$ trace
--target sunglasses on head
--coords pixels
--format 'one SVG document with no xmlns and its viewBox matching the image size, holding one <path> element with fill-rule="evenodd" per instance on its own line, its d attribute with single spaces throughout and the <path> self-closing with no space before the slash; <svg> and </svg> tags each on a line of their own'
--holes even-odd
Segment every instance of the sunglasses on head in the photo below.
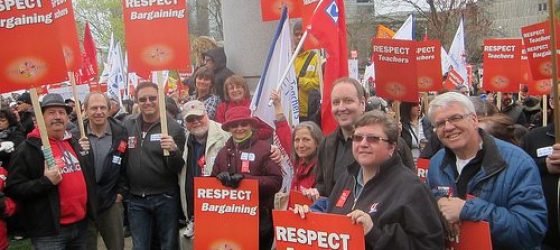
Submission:
<svg viewBox="0 0 560 250">
<path fill-rule="evenodd" d="M 203 118 L 203 116 L 202 116 L 190 115 L 192 116 L 188 116 L 185 120 L 186 122 L 191 123 L 197 121 L 201 121 Z"/>
<path fill-rule="evenodd" d="M 377 144 L 381 142 L 381 141 L 390 142 L 390 140 L 386 138 L 370 135 L 364 135 L 354 134 L 352 137 L 353 142 L 355 143 L 359 143 L 363 141 L 365 139 L 367 143 L 373 144 Z"/>
<path fill-rule="evenodd" d="M 140 103 L 144 103 L 147 102 L 148 99 L 150 102 L 155 102 L 157 100 L 157 96 L 144 96 L 146 97 L 142 97 L 138 98 L 138 100 Z"/>
</svg>

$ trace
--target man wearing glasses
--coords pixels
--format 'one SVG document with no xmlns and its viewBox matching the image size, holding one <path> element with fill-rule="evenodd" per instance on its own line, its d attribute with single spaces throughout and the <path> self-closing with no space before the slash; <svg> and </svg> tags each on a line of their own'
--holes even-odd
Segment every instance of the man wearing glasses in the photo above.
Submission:
<svg viewBox="0 0 560 250">
<path fill-rule="evenodd" d="M 493 248 L 498 249 L 539 249 L 545 232 L 547 213 L 538 169 L 531 157 L 518 147 L 495 138 L 478 128 L 478 122 L 473 103 L 465 95 L 449 92 L 438 96 L 431 102 L 428 114 L 438 137 L 445 147 L 437 152 L 431 159 L 428 175 L 428 184 L 435 196 L 441 212 L 454 233 L 458 233 L 460 221 L 489 221 Z"/>
<path fill-rule="evenodd" d="M 211 175 L 216 157 L 219 151 L 230 137 L 230 133 L 225 131 L 221 128 L 221 124 L 209 119 L 204 103 L 197 100 L 187 102 L 184 106 L 185 110 L 184 118 L 187 131 L 187 141 L 183 155 L 186 167 L 181 170 L 179 177 L 179 183 L 181 196 L 181 205 L 187 221 L 187 226 L 182 235 L 189 238 L 194 237 L 194 177 L 207 176 Z"/>
<path fill-rule="evenodd" d="M 140 113 L 125 120 L 123 124 L 129 133 L 128 142 L 129 157 L 126 169 L 129 183 L 130 200 L 128 208 L 130 228 L 133 241 L 133 249 L 150 249 L 153 228 L 159 236 L 160 249 L 178 249 L 177 239 L 178 229 L 177 223 L 178 219 L 178 194 L 177 190 L 178 174 L 184 165 L 182 154 L 185 142 L 185 131 L 172 117 L 167 117 L 168 135 L 162 134 L 161 129 L 158 99 L 158 86 L 150 82 L 143 82 L 138 85 L 136 92 Z M 164 150 L 169 151 L 169 156 L 164 156 Z"/>
</svg>

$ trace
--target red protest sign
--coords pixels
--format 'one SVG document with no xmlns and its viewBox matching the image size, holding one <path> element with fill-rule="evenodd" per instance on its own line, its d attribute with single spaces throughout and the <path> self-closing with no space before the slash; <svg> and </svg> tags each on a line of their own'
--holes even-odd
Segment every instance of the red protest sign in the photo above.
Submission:
<svg viewBox="0 0 560 250">
<path fill-rule="evenodd" d="M 528 95 L 535 95 L 539 96 L 544 95 L 549 95 L 552 88 L 552 79 L 534 80 L 533 79 L 528 59 L 525 49 L 522 49 L 521 64 L 522 77 L 523 83 L 527 83 L 528 89 Z"/>
<path fill-rule="evenodd" d="M 261 0 L 261 7 L 262 21 L 269 21 L 276 20 L 280 19 L 282 9 L 284 5 L 288 8 L 288 13 L 290 18 L 297 18 L 301 17 L 302 0 Z"/>
<path fill-rule="evenodd" d="M 489 223 L 484 221 L 477 222 L 467 221 L 461 221 L 460 227 L 459 234 L 455 239 L 446 241 L 447 249 L 462 250 L 470 250 L 474 249 L 481 250 L 491 250 L 492 246 Z"/>
<path fill-rule="evenodd" d="M 273 210 L 273 221 L 274 225 L 276 246 L 278 250 L 287 249 L 296 249 L 300 250 L 311 249 L 365 249 L 363 228 L 357 224 L 352 224 L 351 220 L 344 215 L 317 213 L 308 213 L 305 219 L 301 219 L 298 215 L 290 211 L 281 211 Z"/>
<path fill-rule="evenodd" d="M 186 1 L 137 1 L 123 0 L 123 12 L 125 28 L 125 33 L 129 62 L 129 72 L 146 72 L 164 70 L 172 70 L 189 71 L 190 66 L 189 53 L 188 26 L 187 20 L 188 16 L 186 5 Z"/>
<path fill-rule="evenodd" d="M 74 16 L 74 12 L 71 0 L 64 1 L 52 1 L 53 11 L 58 32 L 58 37 L 62 47 L 63 53 L 68 71 L 77 71 L 81 66 L 81 55 Z"/>
<path fill-rule="evenodd" d="M 16 90 L 32 88 L 44 84 L 61 82 L 67 79 L 66 67 L 61 46 L 57 38 L 57 30 L 53 20 L 55 20 L 50 1 L 26 1 L 24 5 L 14 1 L 0 1 L 0 84 L 0 92 L 10 92 Z"/>
<path fill-rule="evenodd" d="M 486 91 L 491 92 L 503 92 L 510 93 L 519 91 L 519 84 L 523 81 L 522 60 L 521 61 L 523 44 L 521 39 L 488 39 L 484 41 L 484 52 L 483 54 L 484 70 L 483 86 Z"/>
<path fill-rule="evenodd" d="M 414 102 L 418 102 L 418 87 L 417 78 L 416 55 L 416 41 L 389 39 L 385 39 L 375 38 L 373 42 L 373 61 L 375 65 L 376 87 L 376 94 L 381 97 L 391 100 Z"/>
<path fill-rule="evenodd" d="M 194 181 L 195 199 L 194 214 L 196 219 L 195 226 L 195 231 L 196 239 L 194 249 L 258 249 L 259 243 L 259 205 L 258 180 L 243 180 L 237 189 L 225 187 L 215 178 L 211 177 L 197 177 Z"/>
<path fill-rule="evenodd" d="M 531 95 L 539 96 L 546 95 L 550 95 L 552 87 L 552 79 L 545 79 L 543 80 L 535 80 L 531 81 L 528 85 L 528 94 Z"/>
<path fill-rule="evenodd" d="M 543 22 L 524 27 L 521 30 L 531 69 L 532 75 L 534 80 L 539 80 L 551 78 L 552 74 L 552 67 L 550 45 L 550 25 L 548 21 Z M 560 33 L 560 24 L 557 20 L 556 25 L 557 33 Z M 560 48 L 560 41 L 557 40 L 557 48 Z"/>
<path fill-rule="evenodd" d="M 455 90 L 457 87 L 458 86 L 463 84 L 464 80 L 461 76 L 454 68 L 450 67 L 449 71 L 447 73 L 447 78 L 444 82 L 444 88 L 448 90 Z"/>
<path fill-rule="evenodd" d="M 419 178 L 422 183 L 426 183 L 429 167 L 430 160 L 429 159 L 419 158 L 417 160 L 417 174 Z"/>
<path fill-rule="evenodd" d="M 437 91 L 442 89 L 441 55 L 441 45 L 439 41 L 435 40 L 430 40 L 424 41 L 417 42 L 416 54 L 417 64 L 417 75 L 418 91 L 422 92 Z"/>
</svg>

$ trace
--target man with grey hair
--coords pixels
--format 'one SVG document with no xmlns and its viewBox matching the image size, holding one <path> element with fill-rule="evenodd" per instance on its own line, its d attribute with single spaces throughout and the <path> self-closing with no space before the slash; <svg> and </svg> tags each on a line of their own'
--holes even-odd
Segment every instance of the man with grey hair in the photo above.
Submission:
<svg viewBox="0 0 560 250">
<path fill-rule="evenodd" d="M 110 116 L 111 101 L 106 94 L 98 92 L 92 92 L 87 95 L 84 100 L 84 107 L 87 118 L 84 122 L 84 127 L 87 138 L 81 139 L 80 144 L 88 153 L 87 158 L 89 165 L 94 166 L 95 177 L 96 197 L 98 206 L 96 221 L 89 221 L 87 244 L 88 249 L 97 249 L 97 243 L 98 233 L 100 233 L 107 249 L 124 249 L 124 243 L 123 220 L 122 213 L 123 212 L 122 201 L 124 196 L 126 183 L 125 179 L 126 175 L 127 149 L 128 134 L 125 128 L 112 118 Z M 75 128 L 72 132 L 75 137 L 79 139 L 79 130 Z"/>
<path fill-rule="evenodd" d="M 445 147 L 437 152 L 431 159 L 428 175 L 428 184 L 436 197 L 441 212 L 456 234 L 460 221 L 486 221 L 490 223 L 492 243 L 495 249 L 530 249 L 539 248 L 546 230 L 547 211 L 537 167 L 531 157 L 518 147 L 495 138 L 478 128 L 478 121 L 473 104 L 466 96 L 459 93 L 449 92 L 438 96 L 431 102 L 428 114 L 438 137 Z"/>
<path fill-rule="evenodd" d="M 181 171 L 179 175 L 179 181 L 181 204 L 187 222 L 187 226 L 183 233 L 183 236 L 190 238 L 194 235 L 194 177 L 208 176 L 212 173 L 214 161 L 219 151 L 230 137 L 230 134 L 221 128 L 221 124 L 209 119 L 204 103 L 197 100 L 187 102 L 184 106 L 184 122 L 187 132 L 186 136 L 187 140 L 184 147 L 183 158 L 185 162 L 185 166 Z"/>
</svg>

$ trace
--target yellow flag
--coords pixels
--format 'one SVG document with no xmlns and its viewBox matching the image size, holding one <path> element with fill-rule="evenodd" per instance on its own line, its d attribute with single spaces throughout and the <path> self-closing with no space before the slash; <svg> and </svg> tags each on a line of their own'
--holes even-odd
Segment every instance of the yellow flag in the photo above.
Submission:
<svg viewBox="0 0 560 250">
<path fill-rule="evenodd" d="M 391 39 L 395 34 L 395 32 L 389 28 L 383 25 L 378 25 L 377 28 L 376 38 L 387 38 Z"/>
</svg>

